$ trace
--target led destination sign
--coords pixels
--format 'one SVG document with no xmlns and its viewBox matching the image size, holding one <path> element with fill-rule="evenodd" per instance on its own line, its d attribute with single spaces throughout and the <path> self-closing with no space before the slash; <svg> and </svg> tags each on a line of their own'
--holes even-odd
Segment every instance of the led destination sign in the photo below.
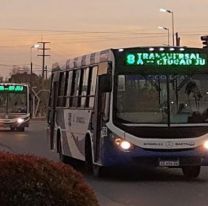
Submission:
<svg viewBox="0 0 208 206">
<path fill-rule="evenodd" d="M 149 65 L 162 66 L 206 66 L 207 64 L 207 55 L 202 53 L 193 53 L 177 52 L 173 53 L 163 52 L 136 52 L 134 53 L 129 53 L 125 55 L 125 64 L 128 65 L 141 65 L 145 66 Z"/>
<path fill-rule="evenodd" d="M 21 85 L 0 85 L 0 92 L 22 92 L 24 89 L 25 88 Z"/>
</svg>

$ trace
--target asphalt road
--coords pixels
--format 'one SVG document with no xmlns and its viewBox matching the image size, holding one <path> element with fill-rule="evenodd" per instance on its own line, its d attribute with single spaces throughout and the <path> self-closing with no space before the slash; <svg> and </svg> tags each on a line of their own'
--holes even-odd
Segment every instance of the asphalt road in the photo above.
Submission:
<svg viewBox="0 0 208 206">
<path fill-rule="evenodd" d="M 181 170 L 175 169 L 143 170 L 133 171 L 135 170 L 123 171 L 120 170 L 116 171 L 108 171 L 103 178 L 96 178 L 91 176 L 85 175 L 87 181 L 95 191 L 101 206 L 208 206 L 208 169 L 206 167 L 202 169 L 200 177 L 194 181 L 186 181 L 183 176 Z M 2 150 L 16 153 L 33 154 L 47 158 L 59 162 L 58 155 L 50 151 L 49 152 L 46 134 L 46 124 L 42 121 L 32 121 L 29 129 L 26 129 L 26 132 L 11 132 L 8 130 L 0 130 L 0 150 Z"/>
</svg>

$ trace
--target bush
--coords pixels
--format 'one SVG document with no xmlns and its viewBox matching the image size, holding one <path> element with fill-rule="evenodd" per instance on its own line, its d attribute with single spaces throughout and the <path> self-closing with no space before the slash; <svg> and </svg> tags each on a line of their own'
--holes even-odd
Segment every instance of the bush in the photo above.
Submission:
<svg viewBox="0 0 208 206">
<path fill-rule="evenodd" d="M 0 152 L 0 205 L 3 206 L 73 206 L 99 206 L 95 196 L 94 192 L 88 187 L 83 178 L 80 174 L 70 167 L 61 163 L 57 163 L 49 160 L 28 155 L 17 155 L 8 153 L 4 153 Z"/>
</svg>

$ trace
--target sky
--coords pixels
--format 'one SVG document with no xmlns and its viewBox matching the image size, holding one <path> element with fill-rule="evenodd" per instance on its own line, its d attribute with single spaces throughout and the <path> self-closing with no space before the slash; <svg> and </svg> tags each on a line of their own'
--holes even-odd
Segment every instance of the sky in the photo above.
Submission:
<svg viewBox="0 0 208 206">
<path fill-rule="evenodd" d="M 159 9 L 164 8 L 173 11 L 174 17 L 174 27 L 176 32 L 178 32 L 181 39 L 181 46 L 202 47 L 200 36 L 208 34 L 208 16 L 207 12 L 208 4 L 208 0 L 108 0 L 103 1 L 99 0 L 9 0 L 0 0 L 0 68 L 2 76 L 8 76 L 11 72 L 14 65 L 21 66 L 29 66 L 31 61 L 34 63 L 34 70 L 37 74 L 41 72 L 42 58 L 36 55 L 41 54 L 40 50 L 31 47 L 39 41 L 48 41 L 47 47 L 51 49 L 46 52 L 50 56 L 45 59 L 49 69 L 53 63 L 57 62 L 61 65 L 65 63 L 67 59 L 81 55 L 110 48 L 118 48 L 142 46 L 154 46 L 167 45 L 168 39 L 168 34 L 166 30 L 159 30 L 157 26 L 162 26 L 168 28 L 171 34 L 172 23 L 171 14 L 160 12 Z M 170 35 L 170 43 L 172 43 L 172 38 Z"/>
</svg>

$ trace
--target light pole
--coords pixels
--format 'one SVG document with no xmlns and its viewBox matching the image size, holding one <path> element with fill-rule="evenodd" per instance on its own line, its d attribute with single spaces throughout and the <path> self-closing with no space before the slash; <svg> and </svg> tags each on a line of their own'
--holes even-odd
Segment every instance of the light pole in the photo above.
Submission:
<svg viewBox="0 0 208 206">
<path fill-rule="evenodd" d="M 169 41 L 169 28 L 160 26 L 158 26 L 158 29 L 162 29 L 167 31 L 168 33 L 168 46 L 170 46 Z"/>
<path fill-rule="evenodd" d="M 36 48 L 36 49 L 40 47 L 40 45 L 39 44 L 35 44 L 31 46 L 30 49 L 30 84 L 32 87 L 32 80 L 33 66 L 32 53 L 32 49 L 35 48 Z"/>
<path fill-rule="evenodd" d="M 173 11 L 161 8 L 160 11 L 161 12 L 166 12 L 171 14 L 172 18 L 172 36 L 173 46 L 175 46 L 175 36 L 174 32 L 175 34 L 174 29 L 174 12 Z"/>
<path fill-rule="evenodd" d="M 34 48 L 38 48 L 41 46 L 39 44 L 35 44 L 31 46 L 30 49 L 30 69 L 31 67 L 30 74 L 32 75 L 33 66 L 32 55 L 32 49 Z"/>
</svg>

